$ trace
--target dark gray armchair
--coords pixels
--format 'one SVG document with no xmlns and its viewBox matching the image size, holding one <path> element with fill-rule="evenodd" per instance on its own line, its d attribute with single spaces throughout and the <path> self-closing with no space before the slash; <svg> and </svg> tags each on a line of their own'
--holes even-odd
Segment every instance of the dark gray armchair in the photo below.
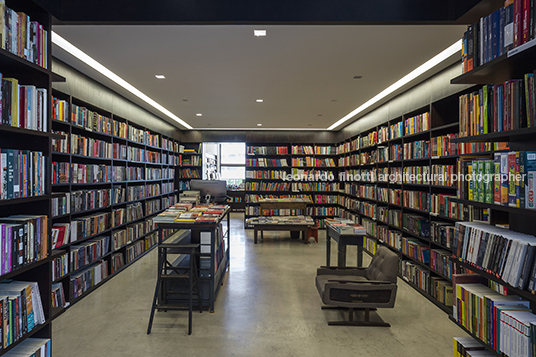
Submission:
<svg viewBox="0 0 536 357">
<path fill-rule="evenodd" d="M 322 267 L 317 270 L 316 286 L 324 305 L 322 309 L 349 309 L 349 321 L 329 321 L 327 325 L 368 326 L 391 326 L 379 318 L 380 321 L 370 321 L 369 312 L 378 308 L 394 308 L 397 289 L 397 282 L 398 256 L 386 247 L 379 247 L 370 264 L 367 268 L 360 268 Z M 354 309 L 365 311 L 365 321 L 354 321 Z"/>
</svg>

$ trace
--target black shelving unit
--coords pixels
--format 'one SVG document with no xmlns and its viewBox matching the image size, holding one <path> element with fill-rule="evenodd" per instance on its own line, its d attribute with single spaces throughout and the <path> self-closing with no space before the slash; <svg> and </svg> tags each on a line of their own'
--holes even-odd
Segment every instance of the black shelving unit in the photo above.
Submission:
<svg viewBox="0 0 536 357">
<path fill-rule="evenodd" d="M 50 116 L 40 118 L 40 130 L 28 129 L 29 125 L 15 122 L 14 126 L 6 123 L 0 124 L 0 146 L 3 153 L 7 154 L 7 150 L 19 150 L 19 155 L 24 155 L 23 150 L 40 153 L 44 159 L 42 171 L 35 170 L 30 172 L 32 168 L 28 166 L 27 176 L 33 176 L 32 187 L 20 181 L 20 188 L 27 187 L 28 191 L 32 191 L 39 177 L 45 178 L 40 186 L 40 192 L 25 192 L 21 189 L 19 197 L 11 198 L 0 196 L 0 219 L 14 215 L 39 215 L 49 222 L 51 217 L 51 200 L 57 196 L 52 194 L 50 177 L 51 167 L 51 159 L 50 140 L 59 139 L 64 136 L 52 133 Z M 51 65 L 51 18 L 48 12 L 32 1 L 28 0 L 5 0 L 5 7 L 29 16 L 30 20 L 38 22 L 47 33 L 47 42 L 42 45 L 44 62 L 42 66 L 16 54 L 10 52 L 2 46 L 0 50 L 0 65 L 3 78 L 13 78 L 18 80 L 19 85 L 32 85 L 39 89 L 45 89 L 47 93 L 43 97 L 43 105 L 46 109 L 46 113 L 50 113 L 51 105 L 50 101 L 51 85 L 52 81 L 65 81 L 65 78 L 55 74 L 49 69 Z M 19 337 L 13 338 L 13 342 L 5 348 L 0 347 L 0 355 L 4 355 L 30 337 L 51 339 L 52 335 L 51 321 L 53 315 L 51 297 L 51 282 L 50 269 L 51 265 L 50 230 L 50 224 L 38 239 L 47 244 L 36 256 L 35 261 L 25 259 L 22 265 L 11 267 L 11 271 L 0 276 L 0 282 L 9 279 L 32 282 L 37 282 L 44 315 L 44 323 L 36 325 L 32 330 Z M 15 166 L 7 170 L 13 175 L 19 175 L 23 168 Z M 7 311 L 3 310 L 2 321 L 7 317 Z M 30 242 L 25 242 L 25 252 L 29 246 Z M 31 110 L 39 111 L 36 104 Z M 34 309 L 39 302 L 33 301 Z M 13 119 L 18 118 L 13 111 Z M 4 100 L 3 105 L 8 105 Z M 0 193 L 4 188 L 0 187 Z"/>
<path fill-rule="evenodd" d="M 69 240 L 52 252 L 58 258 L 65 254 L 69 262 L 69 271 L 53 281 L 62 283 L 66 296 L 66 302 L 71 306 L 138 259 L 155 246 L 157 238 L 151 219 L 176 201 L 175 173 L 180 165 L 179 143 L 176 139 L 160 134 L 129 120 L 58 91 L 53 91 L 54 101 L 57 105 L 60 100 L 65 109 L 65 116 L 61 119 L 58 111 L 53 112 L 52 129 L 65 135 L 65 141 L 53 140 L 52 147 L 52 160 L 74 168 L 83 165 L 106 165 L 107 175 L 96 181 L 84 179 L 80 182 L 64 179 L 57 182 L 57 177 L 52 177 L 52 187 L 56 195 L 63 196 L 69 194 L 71 205 L 68 212 L 59 211 L 51 219 L 51 225 L 70 222 L 94 215 L 104 215 L 108 217 L 101 229 L 93 234 L 86 234 L 74 241 Z M 102 236 L 109 238 L 99 257 L 74 269 L 72 254 L 72 247 Z M 87 269 L 98 269 L 101 280 L 95 282 L 94 286 L 86 286 L 77 289 L 76 276 Z M 113 237 L 119 232 L 140 223 L 144 224 L 143 229 L 131 229 L 132 233 L 124 244 L 114 250 Z M 141 213 L 131 218 L 125 217 L 116 224 L 113 216 L 135 205 L 141 206 Z M 85 204 L 78 209 L 74 205 L 76 196 L 93 195 L 101 194 L 102 201 L 91 197 L 92 204 Z M 65 309 L 55 307 L 55 316 L 59 316 Z M 62 207 L 62 203 L 57 203 L 57 207 Z"/>
</svg>

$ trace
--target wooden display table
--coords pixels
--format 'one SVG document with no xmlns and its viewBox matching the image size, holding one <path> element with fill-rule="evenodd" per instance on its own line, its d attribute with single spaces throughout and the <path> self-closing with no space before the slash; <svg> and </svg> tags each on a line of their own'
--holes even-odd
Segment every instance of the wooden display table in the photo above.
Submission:
<svg viewBox="0 0 536 357">
<path fill-rule="evenodd" d="M 258 224 L 254 226 L 254 243 L 257 244 L 258 238 L 258 232 L 261 232 L 261 241 L 263 238 L 263 231 L 291 231 L 291 238 L 299 238 L 299 232 L 301 232 L 301 238 L 304 240 L 304 244 L 308 244 L 307 231 L 311 224 Z M 292 232 L 298 232 L 298 236 L 294 236 Z"/>
</svg>

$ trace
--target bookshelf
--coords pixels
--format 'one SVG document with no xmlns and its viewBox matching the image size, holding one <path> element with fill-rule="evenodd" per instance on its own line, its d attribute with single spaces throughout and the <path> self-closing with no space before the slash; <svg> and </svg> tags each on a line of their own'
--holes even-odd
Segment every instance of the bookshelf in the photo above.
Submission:
<svg viewBox="0 0 536 357">
<path fill-rule="evenodd" d="M 247 142 L 246 179 L 245 189 L 246 199 L 246 219 L 259 215 L 259 198 L 308 197 L 312 203 L 308 205 L 304 213 L 314 218 L 317 226 L 324 229 L 324 218 L 339 216 L 339 187 L 337 182 L 338 170 L 336 163 L 336 149 L 334 145 L 317 143 L 301 143 L 281 144 L 257 143 Z"/>
<path fill-rule="evenodd" d="M 1 16 L 5 25 L 7 16 L 15 17 L 28 24 L 29 28 L 43 39 L 42 46 L 33 48 L 34 40 L 22 42 L 20 53 L 15 53 L 15 49 L 7 42 L 10 38 L 8 33 L 0 47 L 0 64 L 2 68 L 2 82 L 4 91 L 3 104 L 4 108 L 0 122 L 0 155 L 2 164 L 0 168 L 0 233 L 5 235 L 2 240 L 20 248 L 16 250 L 19 258 L 12 257 L 10 262 L 5 255 L 0 278 L 6 284 L 2 284 L 2 296 L 8 290 L 21 291 L 21 296 L 15 299 L 12 295 L 8 300 L 13 302 L 3 301 L 4 310 L 2 316 L 4 333 L 6 326 L 4 319 L 10 315 L 15 316 L 15 308 L 8 308 L 23 298 L 28 290 L 12 287 L 17 283 L 8 283 L 4 280 L 31 282 L 31 297 L 34 313 L 32 322 L 19 327 L 19 331 L 10 330 L 10 341 L 3 338 L 0 347 L 0 355 L 4 355 L 30 338 L 41 338 L 50 339 L 52 335 L 51 322 L 54 313 L 52 306 L 52 289 L 50 271 L 52 256 L 50 248 L 50 236 L 51 200 L 58 196 L 52 193 L 50 180 L 51 164 L 50 139 L 61 139 L 62 135 L 52 133 L 49 113 L 51 108 L 49 99 L 52 81 L 65 81 L 62 77 L 54 74 L 50 69 L 50 40 L 51 20 L 48 12 L 32 1 L 22 0 L 7 0 L 2 6 Z M 30 95 L 33 99 L 29 101 L 30 112 L 21 112 L 14 106 L 22 93 Z M 14 43 L 20 42 L 15 32 L 11 31 Z M 24 320 L 26 312 L 22 312 Z"/>
<path fill-rule="evenodd" d="M 231 208 L 231 212 L 244 212 L 245 210 L 245 191 L 243 190 L 229 190 L 228 189 L 227 194 L 230 198 L 228 198 L 227 203 L 230 207 Z"/>
<path fill-rule="evenodd" d="M 191 179 L 203 179 L 202 162 L 202 143 L 197 142 L 195 143 L 182 143 L 179 147 L 179 151 L 181 155 L 181 161 L 180 159 L 181 168 L 176 170 L 175 175 L 176 188 L 180 191 L 191 189 L 189 183 Z"/>
<path fill-rule="evenodd" d="M 65 293 L 65 305 L 71 306 L 148 252 L 155 246 L 157 239 L 156 225 L 152 222 L 152 218 L 176 202 L 175 171 L 181 164 L 180 146 L 176 139 L 160 134 L 127 119 L 87 103 L 80 99 L 55 90 L 53 91 L 52 130 L 65 136 L 63 140 L 52 139 L 52 162 L 51 189 L 58 197 L 52 198 L 52 284 L 61 284 Z M 66 307 L 61 305 L 54 308 L 54 317 L 62 313 Z"/>
<path fill-rule="evenodd" d="M 493 56 L 475 62 L 474 68 L 464 68 L 464 73 L 452 79 L 451 84 L 473 84 L 471 91 L 459 97 L 459 136 L 452 141 L 464 145 L 473 145 L 482 143 L 499 150 L 491 150 L 476 156 L 469 156 L 466 164 L 464 155 L 460 155 L 460 166 L 464 173 L 476 168 L 479 174 L 484 167 L 484 172 L 501 175 L 505 174 L 504 166 L 513 168 L 514 172 L 526 173 L 531 170 L 530 162 L 524 162 L 530 156 L 523 156 L 523 152 L 536 150 L 533 138 L 535 133 L 534 126 L 534 75 L 536 68 L 533 59 L 536 52 L 536 41 L 533 34 L 517 40 L 514 33 L 513 48 L 501 50 L 501 46 L 497 46 L 499 52 L 493 51 Z M 490 223 L 488 230 L 496 229 L 495 225 L 508 227 L 510 231 L 502 231 L 504 237 L 513 237 L 517 232 L 535 236 L 534 224 L 530 223 L 535 211 L 529 205 L 531 187 L 528 180 L 511 180 L 509 176 L 506 184 L 494 182 L 489 185 L 472 180 L 467 184 L 459 186 L 458 194 L 451 200 L 457 203 L 473 205 L 489 211 Z M 478 255 L 476 261 L 459 250 L 453 251 L 453 262 L 485 279 L 489 285 L 500 285 L 510 295 L 518 296 L 528 302 L 531 311 L 535 311 L 536 298 L 527 279 L 532 279 L 534 261 L 521 252 L 515 256 L 515 260 L 522 261 L 531 275 L 527 277 L 527 270 L 522 271 L 519 283 L 512 283 L 511 278 L 503 274 L 496 261 L 489 259 L 495 255 L 488 252 L 487 241 L 493 241 L 497 247 L 494 234 L 489 233 L 485 240 L 486 245 L 479 248 L 479 253 L 484 250 L 489 258 L 484 262 Z M 496 355 L 504 355 L 497 351 L 497 346 L 462 324 L 456 314 L 449 318 L 489 350 Z M 508 11 L 503 3 L 496 3 L 493 7 L 479 13 L 475 20 L 477 25 L 480 18 L 488 18 L 495 11 Z M 482 103 L 481 108 L 472 108 L 467 105 L 470 101 Z M 498 247 L 496 252 L 501 252 L 506 257 L 508 253 Z M 520 153 L 521 160 L 516 162 L 516 153 Z M 514 17 L 514 29 L 519 20 Z M 499 36 L 504 35 L 499 26 Z M 476 41 L 475 46 L 481 46 L 480 41 Z"/>
<path fill-rule="evenodd" d="M 444 298 L 451 284 L 451 274 L 465 271 L 448 259 L 452 254 L 452 238 L 455 222 L 461 219 L 482 219 L 485 212 L 479 207 L 466 202 L 448 203 L 454 201 L 457 193 L 457 187 L 454 182 L 433 180 L 432 174 L 444 174 L 448 177 L 457 170 L 457 161 L 460 154 L 473 150 L 483 151 L 487 148 L 483 143 L 473 148 L 454 143 L 459 127 L 457 115 L 459 93 L 429 103 L 378 125 L 340 142 L 337 147 L 341 190 L 341 216 L 359 222 L 366 228 L 365 251 L 373 255 L 378 245 L 385 245 L 400 256 L 399 276 L 412 287 L 444 311 L 452 314 L 451 300 Z M 423 174 L 431 175 L 428 179 Z"/>
</svg>

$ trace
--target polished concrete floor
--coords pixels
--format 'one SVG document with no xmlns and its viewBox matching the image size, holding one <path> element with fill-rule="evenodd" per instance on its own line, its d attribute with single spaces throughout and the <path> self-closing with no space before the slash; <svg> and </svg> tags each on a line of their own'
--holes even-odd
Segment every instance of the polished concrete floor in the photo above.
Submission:
<svg viewBox="0 0 536 357">
<path fill-rule="evenodd" d="M 395 309 L 380 310 L 379 314 L 392 327 L 349 327 L 327 326 L 326 321 L 339 318 L 336 311 L 324 311 L 320 309 L 321 303 L 314 282 L 317 267 L 325 264 L 325 234 L 321 230 L 319 243 L 303 244 L 289 238 L 273 239 L 269 237 L 284 237 L 289 233 L 279 232 L 266 233 L 264 242 L 254 245 L 252 231 L 244 231 L 241 214 L 232 214 L 231 267 L 217 299 L 214 313 L 194 313 L 193 335 L 187 336 L 187 312 L 157 312 L 151 335 L 146 334 L 156 275 L 156 251 L 152 252 L 67 310 L 64 314 L 53 321 L 53 357 L 174 356 L 361 356 L 365 357 L 382 356 L 414 357 L 419 356 L 452 357 L 452 337 L 466 335 L 449 320 L 446 314 L 405 283 L 400 281 Z M 354 246 L 348 253 L 348 266 L 356 263 L 356 251 Z M 332 248 L 332 263 L 337 258 Z"/>
</svg>

